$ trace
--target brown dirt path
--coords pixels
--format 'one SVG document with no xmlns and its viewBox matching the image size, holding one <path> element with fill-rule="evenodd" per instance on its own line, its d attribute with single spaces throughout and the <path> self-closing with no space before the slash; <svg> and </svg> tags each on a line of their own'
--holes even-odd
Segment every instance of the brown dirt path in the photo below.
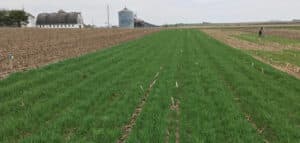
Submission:
<svg viewBox="0 0 300 143">
<path fill-rule="evenodd" d="M 141 102 L 138 105 L 132 115 L 128 123 L 123 128 L 123 132 L 121 136 L 118 140 L 117 143 L 124 143 L 126 141 L 130 134 L 133 128 L 136 123 L 136 121 L 143 109 L 143 108 L 147 101 L 148 97 L 149 96 L 151 91 L 153 87 L 156 83 L 160 74 L 160 72 L 158 72 L 155 76 L 153 80 L 150 84 L 143 97 L 142 98 Z"/>
</svg>

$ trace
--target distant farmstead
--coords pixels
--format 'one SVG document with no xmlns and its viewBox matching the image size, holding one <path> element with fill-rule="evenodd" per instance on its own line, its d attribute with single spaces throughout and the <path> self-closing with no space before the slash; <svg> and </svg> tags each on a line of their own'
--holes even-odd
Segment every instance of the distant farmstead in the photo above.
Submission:
<svg viewBox="0 0 300 143">
<path fill-rule="evenodd" d="M 83 20 L 82 16 L 80 12 L 66 12 L 62 10 L 61 10 L 56 13 L 44 13 L 38 14 L 36 24 L 37 27 L 42 28 L 83 28 L 84 26 Z"/>
<path fill-rule="evenodd" d="M 151 24 L 143 20 L 137 18 L 137 17 L 134 13 L 134 12 L 130 10 L 125 7 L 123 10 L 119 11 L 119 27 L 122 28 L 144 28 L 149 27 L 147 28 L 152 27 L 158 27 L 158 26 Z"/>
</svg>

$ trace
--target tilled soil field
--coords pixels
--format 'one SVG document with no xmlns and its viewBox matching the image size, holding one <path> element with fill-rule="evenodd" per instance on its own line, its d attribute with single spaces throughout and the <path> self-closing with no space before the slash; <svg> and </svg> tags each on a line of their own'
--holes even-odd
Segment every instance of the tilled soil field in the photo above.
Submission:
<svg viewBox="0 0 300 143">
<path fill-rule="evenodd" d="M 237 48 L 247 50 L 254 50 L 273 51 L 278 51 L 291 49 L 295 49 L 300 50 L 299 46 L 283 45 L 278 44 L 280 43 L 268 42 L 270 43 L 259 44 L 243 40 L 241 40 L 235 37 L 236 36 L 247 33 L 253 33 L 257 32 L 257 27 L 256 29 L 250 28 L 246 28 L 242 29 L 201 29 L 201 31 L 203 31 L 212 37 L 217 39 L 235 48 Z M 300 30 L 298 33 L 294 29 L 294 34 L 289 30 L 284 31 L 284 30 L 269 29 L 265 29 L 264 34 L 268 35 L 284 37 L 285 38 L 289 38 L 287 33 L 291 32 L 290 34 L 290 37 L 294 37 L 295 39 L 298 35 L 300 38 Z M 284 34 L 280 34 L 280 30 L 282 33 L 286 33 Z M 295 32 L 297 33 L 296 35 Z"/>
<path fill-rule="evenodd" d="M 75 57 L 104 48 L 108 47 L 141 37 L 148 34 L 159 31 L 159 29 L 136 29 L 132 30 L 124 29 L 22 29 L 2 28 L 0 31 L 0 78 L 2 78 L 13 72 L 25 70 L 35 68 L 47 64 L 59 61 L 65 59 Z"/>
<path fill-rule="evenodd" d="M 270 35 L 282 37 L 290 39 L 299 40 L 300 40 L 300 30 L 288 29 L 284 28 L 286 29 L 280 28 L 266 28 L 265 27 L 264 32 L 266 35 Z M 240 31 L 246 32 L 257 33 L 259 28 L 247 28 L 243 29 L 240 29 Z"/>
</svg>

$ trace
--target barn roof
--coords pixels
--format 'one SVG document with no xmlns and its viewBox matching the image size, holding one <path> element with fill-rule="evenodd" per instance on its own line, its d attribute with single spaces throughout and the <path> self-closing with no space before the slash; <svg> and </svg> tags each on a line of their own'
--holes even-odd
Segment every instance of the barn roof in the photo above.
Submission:
<svg viewBox="0 0 300 143">
<path fill-rule="evenodd" d="M 78 22 L 78 18 L 81 14 L 82 13 L 74 12 L 66 12 L 62 10 L 61 10 L 56 13 L 44 13 L 38 14 L 37 19 L 37 20 L 36 24 L 39 25 L 59 24 L 77 24 Z"/>
</svg>

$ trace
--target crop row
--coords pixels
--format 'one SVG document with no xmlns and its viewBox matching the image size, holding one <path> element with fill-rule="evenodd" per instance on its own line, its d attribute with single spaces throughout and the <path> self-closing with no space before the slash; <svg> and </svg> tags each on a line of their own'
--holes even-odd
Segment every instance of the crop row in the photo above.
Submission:
<svg viewBox="0 0 300 143">
<path fill-rule="evenodd" d="M 299 100 L 300 84 L 299 80 L 288 75 L 258 61 L 238 50 L 225 45 L 196 30 L 166 30 L 117 46 L 101 51 L 65 61 L 27 72 L 14 74 L 5 80 L 0 81 L 0 142 L 119 142 L 126 142 L 130 143 L 141 142 L 149 143 L 182 142 L 231 142 L 235 143 L 248 142 L 275 142 L 296 142 L 300 139 L 299 132 L 300 115 L 298 102 Z"/>
</svg>

